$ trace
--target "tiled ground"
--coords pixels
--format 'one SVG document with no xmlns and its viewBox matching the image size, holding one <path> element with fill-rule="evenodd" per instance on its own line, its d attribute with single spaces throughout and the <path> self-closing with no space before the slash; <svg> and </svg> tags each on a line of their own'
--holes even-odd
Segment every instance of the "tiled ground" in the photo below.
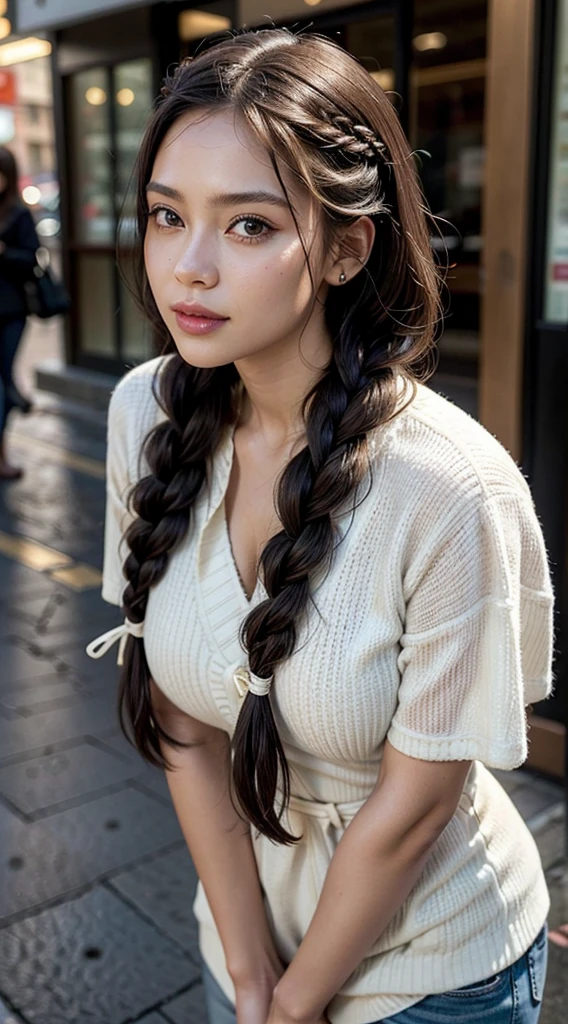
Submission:
<svg viewBox="0 0 568 1024">
<path fill-rule="evenodd" d="M 202 1023 L 205 1017 L 199 973 L 195 923 L 191 910 L 197 879 L 172 807 L 163 773 L 146 765 L 119 733 L 115 708 L 116 666 L 112 657 L 93 662 L 83 651 L 87 641 L 120 621 L 119 611 L 102 603 L 98 586 L 78 592 L 0 552 L 0 1024 L 116 1024 L 143 1019 L 148 1024 Z M 64 449 L 100 462 L 105 454 L 105 422 L 71 420 L 45 412 L 14 418 L 10 436 L 11 456 L 28 470 L 22 481 L 0 487 L 0 535 L 29 538 L 94 567 L 101 567 L 104 480 L 63 464 L 57 454 Z"/>
<path fill-rule="evenodd" d="M 119 611 L 103 604 L 97 586 L 78 592 L 0 553 L 0 1024 L 204 1024 L 205 1014 L 199 977 L 195 922 L 191 910 L 196 877 L 171 804 L 163 774 L 145 765 L 118 731 L 114 704 L 117 669 L 112 656 L 95 662 L 83 652 L 89 639 L 120 621 Z M 28 469 L 22 481 L 0 487 L 0 535 L 31 538 L 94 567 L 101 566 L 104 483 L 100 477 L 62 463 L 57 453 L 62 449 L 99 461 L 104 457 L 104 423 L 39 412 L 14 421 L 10 450 Z M 521 771 L 497 774 L 526 820 L 535 828 L 545 867 L 562 865 L 564 835 L 561 786 Z M 556 950 L 541 1024 L 559 1024 L 568 1018 L 552 1016 L 567 997 L 568 951 Z M 558 914 L 568 913 L 559 895 Z M 561 884 L 551 876 L 551 888 Z"/>
</svg>

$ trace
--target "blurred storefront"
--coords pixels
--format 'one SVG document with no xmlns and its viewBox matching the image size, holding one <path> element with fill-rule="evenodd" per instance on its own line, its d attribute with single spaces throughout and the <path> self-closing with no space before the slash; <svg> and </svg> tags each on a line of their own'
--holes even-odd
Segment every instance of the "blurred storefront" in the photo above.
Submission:
<svg viewBox="0 0 568 1024">
<path fill-rule="evenodd" d="M 44 40 L 37 40 L 38 46 L 24 47 L 12 41 L 0 42 L 0 145 L 8 147 L 15 156 L 19 174 L 19 187 L 23 200 L 27 203 L 34 218 L 39 239 L 56 256 L 59 249 L 60 222 L 59 217 L 59 194 L 53 113 L 51 66 L 50 57 L 51 45 Z M 0 0 L 0 41 L 10 36 L 11 28 L 6 1 Z"/>
<path fill-rule="evenodd" d="M 386 0 L 363 3 L 344 0 L 218 0 L 193 6 L 178 0 L 133 3 L 122 0 L 15 0 L 16 29 L 20 34 L 47 33 L 52 42 L 56 130 L 62 195 L 62 229 L 66 279 L 74 300 L 65 330 L 68 367 L 115 375 L 152 354 L 152 341 L 117 270 L 114 241 L 120 217 L 126 236 L 134 214 L 129 177 L 144 123 L 165 71 L 198 47 L 203 35 L 271 20 L 300 30 L 326 33 L 356 55 L 391 95 L 417 156 L 426 198 L 438 220 L 431 244 L 441 263 L 448 268 L 444 302 L 446 315 L 434 385 L 481 419 L 523 465 L 532 483 L 553 559 L 559 602 L 559 654 L 556 697 L 533 710 L 530 762 L 557 776 L 564 773 L 566 664 L 561 648 L 567 644 L 564 480 L 567 476 L 566 401 L 568 330 L 568 180 L 563 131 L 568 131 L 568 71 L 552 71 L 568 62 L 566 54 L 553 48 L 567 45 L 566 0 Z"/>
</svg>

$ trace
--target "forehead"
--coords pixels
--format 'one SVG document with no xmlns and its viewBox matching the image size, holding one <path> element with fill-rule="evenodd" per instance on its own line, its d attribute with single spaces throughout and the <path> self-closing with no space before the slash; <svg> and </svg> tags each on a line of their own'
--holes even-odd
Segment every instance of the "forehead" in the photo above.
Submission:
<svg viewBox="0 0 568 1024">
<path fill-rule="evenodd" d="M 185 192 L 194 190 L 216 192 L 230 187 L 231 192 L 263 188 L 283 195 L 283 191 L 271 161 L 269 153 L 240 114 L 229 108 L 211 112 L 200 110 L 186 112 L 169 128 L 161 143 L 152 168 L 151 177 Z M 301 188 L 290 171 L 279 161 L 279 170 L 290 198 L 294 204 L 308 201 L 307 191 Z"/>
</svg>

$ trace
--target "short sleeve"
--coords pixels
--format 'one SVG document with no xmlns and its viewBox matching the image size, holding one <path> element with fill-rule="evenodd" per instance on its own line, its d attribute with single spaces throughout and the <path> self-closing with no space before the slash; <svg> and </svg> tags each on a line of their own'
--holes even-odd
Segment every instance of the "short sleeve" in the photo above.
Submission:
<svg viewBox="0 0 568 1024">
<path fill-rule="evenodd" d="M 400 676 L 398 703 L 386 738 L 404 754 L 423 760 L 479 760 L 489 767 L 511 770 L 524 762 L 528 752 L 526 705 L 550 696 L 552 688 L 553 598 L 544 540 L 529 491 L 524 485 L 477 501 L 474 507 L 453 516 L 452 523 L 405 574 L 405 619 L 398 660 Z"/>
<path fill-rule="evenodd" d="M 109 403 L 107 427 L 106 488 L 102 598 L 112 604 L 121 605 L 123 591 L 127 582 L 121 570 L 128 552 L 123 536 L 133 518 L 127 508 L 128 493 L 132 485 L 129 451 L 128 407 L 123 389 L 119 384 L 113 392 Z"/>
</svg>

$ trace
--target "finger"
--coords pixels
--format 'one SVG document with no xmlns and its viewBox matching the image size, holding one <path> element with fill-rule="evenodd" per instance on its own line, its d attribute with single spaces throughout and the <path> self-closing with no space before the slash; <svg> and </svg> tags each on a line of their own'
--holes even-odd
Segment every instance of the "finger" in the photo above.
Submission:
<svg viewBox="0 0 568 1024">
<path fill-rule="evenodd" d="M 561 924 L 558 929 L 550 930 L 549 933 L 549 940 L 559 947 L 568 948 L 568 924 Z"/>
</svg>

